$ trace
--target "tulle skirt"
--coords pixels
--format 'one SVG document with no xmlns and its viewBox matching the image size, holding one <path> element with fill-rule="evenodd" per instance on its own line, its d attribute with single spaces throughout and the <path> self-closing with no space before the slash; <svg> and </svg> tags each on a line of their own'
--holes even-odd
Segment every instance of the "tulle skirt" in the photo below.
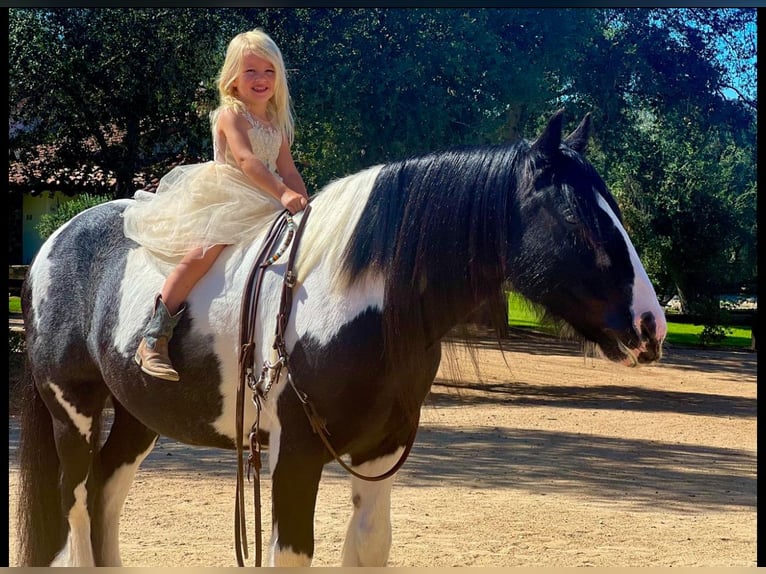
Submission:
<svg viewBox="0 0 766 574">
<path fill-rule="evenodd" d="M 266 192 L 253 186 L 241 170 L 225 163 L 211 161 L 203 163 L 180 166 L 173 169 L 161 179 L 156 193 L 137 192 L 134 204 L 124 210 L 124 235 L 143 246 L 153 255 L 166 263 L 176 263 L 192 249 L 202 248 L 203 252 L 211 246 L 221 244 L 237 244 L 254 240 L 283 208 L 280 202 Z"/>
</svg>

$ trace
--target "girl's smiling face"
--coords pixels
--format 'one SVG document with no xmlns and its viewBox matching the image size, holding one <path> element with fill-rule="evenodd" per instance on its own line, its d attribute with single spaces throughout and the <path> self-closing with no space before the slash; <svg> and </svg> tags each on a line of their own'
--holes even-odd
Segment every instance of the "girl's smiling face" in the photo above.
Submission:
<svg viewBox="0 0 766 574">
<path fill-rule="evenodd" d="M 239 74 L 233 84 L 238 96 L 248 107 L 255 111 L 262 112 L 269 100 L 273 96 L 276 79 L 276 68 L 270 61 L 251 53 L 244 56 Z"/>
</svg>

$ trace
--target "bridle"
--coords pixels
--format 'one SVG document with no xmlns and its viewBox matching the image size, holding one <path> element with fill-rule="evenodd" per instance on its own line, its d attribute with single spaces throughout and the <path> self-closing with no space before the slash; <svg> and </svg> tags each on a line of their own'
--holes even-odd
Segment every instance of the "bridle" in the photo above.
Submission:
<svg viewBox="0 0 766 574">
<path fill-rule="evenodd" d="M 325 421 L 320 417 L 307 394 L 296 386 L 289 368 L 289 358 L 286 347 L 285 332 L 291 313 L 296 276 L 294 265 L 298 245 L 311 209 L 310 203 L 305 209 L 297 228 L 290 213 L 286 209 L 272 223 L 246 282 L 242 300 L 240 328 L 239 375 L 236 405 L 237 483 L 235 498 L 235 547 L 238 566 L 244 566 L 244 559 L 248 558 L 248 546 L 244 513 L 244 464 L 243 460 L 244 408 L 245 386 L 252 391 L 251 399 L 256 408 L 255 420 L 250 430 L 247 476 L 249 481 L 251 468 L 254 475 L 253 487 L 255 524 L 255 566 L 262 566 L 262 530 L 260 492 L 260 456 L 262 448 L 260 436 L 260 416 L 263 402 L 274 384 L 279 382 L 283 369 L 286 374 L 285 378 L 300 402 L 314 433 L 318 435 L 333 458 L 348 472 L 355 477 L 367 481 L 380 481 L 391 477 L 402 467 L 412 449 L 418 425 L 414 424 L 400 458 L 390 469 L 380 475 L 368 476 L 358 473 L 343 461 L 329 440 Z M 276 360 L 264 360 L 259 379 L 254 378 L 255 325 L 262 283 L 266 268 L 278 260 L 289 246 L 290 250 L 283 279 L 273 347 Z"/>
</svg>

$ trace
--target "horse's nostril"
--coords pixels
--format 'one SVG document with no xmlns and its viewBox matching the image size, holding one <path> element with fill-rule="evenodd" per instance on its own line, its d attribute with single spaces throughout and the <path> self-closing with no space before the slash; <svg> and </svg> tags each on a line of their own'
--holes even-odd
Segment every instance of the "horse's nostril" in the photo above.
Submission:
<svg viewBox="0 0 766 574">
<path fill-rule="evenodd" d="M 646 312 L 641 315 L 639 324 L 640 330 L 639 328 L 642 338 L 647 338 L 652 339 L 656 338 L 656 323 L 654 315 L 650 312 Z"/>
</svg>

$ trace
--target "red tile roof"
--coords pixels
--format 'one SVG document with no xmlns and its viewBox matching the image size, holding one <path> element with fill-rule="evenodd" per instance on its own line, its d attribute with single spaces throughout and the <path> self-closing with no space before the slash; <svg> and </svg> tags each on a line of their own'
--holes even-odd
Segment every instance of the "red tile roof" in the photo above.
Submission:
<svg viewBox="0 0 766 574">
<path fill-rule="evenodd" d="M 69 196 L 84 192 L 103 193 L 116 192 L 117 178 L 115 171 L 106 169 L 94 161 L 100 149 L 95 139 L 91 138 L 82 143 L 86 154 L 93 154 L 75 165 L 63 166 L 60 157 L 61 146 L 53 144 L 42 144 L 35 147 L 33 152 L 27 153 L 26 157 L 10 156 L 9 167 L 9 192 L 19 191 L 35 195 L 44 191 L 61 191 Z M 135 190 L 141 189 L 149 191 L 156 190 L 160 177 L 177 165 L 204 161 L 204 159 L 178 154 L 177 156 L 157 161 L 134 174 L 132 181 Z M 124 131 L 114 128 L 104 133 L 104 137 L 108 145 L 119 145 L 124 138 Z"/>
</svg>

